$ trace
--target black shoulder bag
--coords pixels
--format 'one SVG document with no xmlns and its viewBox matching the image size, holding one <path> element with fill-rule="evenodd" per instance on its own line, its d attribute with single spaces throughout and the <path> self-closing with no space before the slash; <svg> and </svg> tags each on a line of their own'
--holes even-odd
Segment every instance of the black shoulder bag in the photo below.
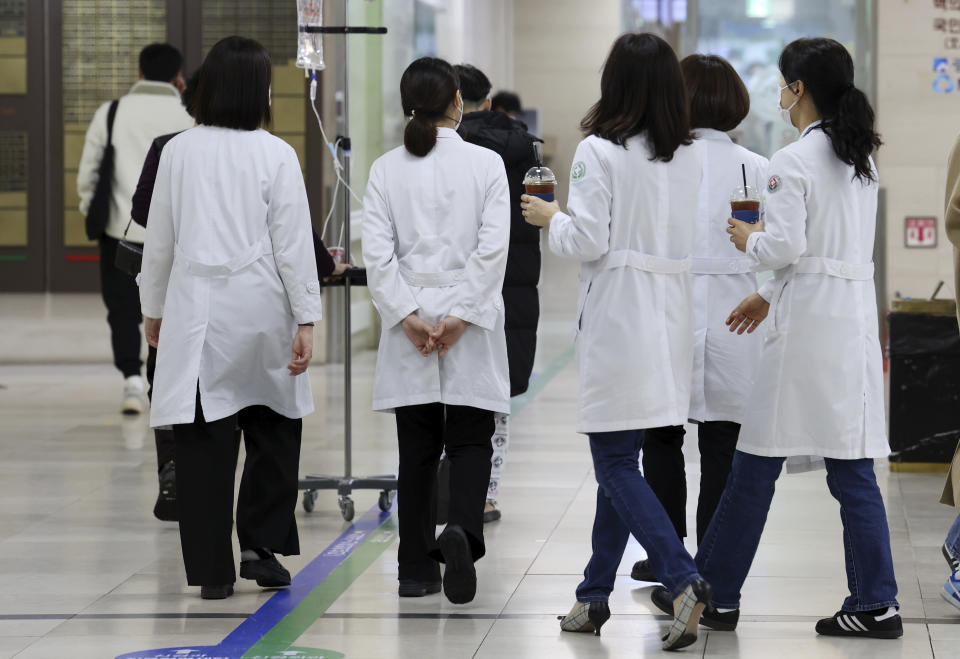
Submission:
<svg viewBox="0 0 960 659">
<path fill-rule="evenodd" d="M 115 267 L 120 270 L 135 277 L 140 273 L 142 262 L 143 246 L 141 244 L 130 242 L 126 240 L 127 233 L 133 220 L 131 218 L 128 222 L 122 239 L 118 242 L 115 259 Z"/>
<path fill-rule="evenodd" d="M 98 178 L 85 220 L 86 236 L 91 240 L 97 240 L 103 236 L 109 219 L 111 192 L 111 185 L 114 167 L 114 148 L 112 142 L 112 129 L 117 108 L 118 100 L 113 100 L 110 106 L 107 119 L 107 141 L 98 170 Z"/>
</svg>

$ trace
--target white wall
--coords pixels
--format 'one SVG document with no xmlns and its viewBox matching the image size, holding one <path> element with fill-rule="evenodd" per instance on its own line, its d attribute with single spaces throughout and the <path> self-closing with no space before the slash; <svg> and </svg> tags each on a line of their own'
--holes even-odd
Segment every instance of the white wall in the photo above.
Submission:
<svg viewBox="0 0 960 659">
<path fill-rule="evenodd" d="M 491 81 L 495 90 L 513 88 L 513 12 L 514 0 L 432 0 L 438 7 L 437 24 L 437 55 L 454 64 L 469 63 L 483 71 Z"/>
<path fill-rule="evenodd" d="M 947 282 L 939 296 L 953 296 L 952 251 L 943 230 L 943 208 L 947 157 L 960 128 L 960 89 L 949 94 L 933 93 L 933 57 L 950 57 L 950 71 L 955 83 L 960 75 L 951 62 L 960 56 L 960 50 L 943 50 L 943 34 L 933 31 L 934 17 L 960 19 L 960 12 L 936 10 L 931 0 L 878 1 L 878 85 L 877 108 L 879 128 L 885 143 L 877 155 L 881 184 L 888 189 L 887 220 L 887 292 L 891 299 L 898 290 L 905 297 L 929 297 L 939 279 Z M 938 248 L 932 249 L 904 248 L 904 220 L 905 216 L 934 216 L 938 218 Z"/>
<path fill-rule="evenodd" d="M 539 108 L 541 115 L 541 132 L 555 153 L 551 165 L 560 181 L 560 202 L 565 206 L 567 181 L 575 149 L 581 138 L 578 124 L 588 109 L 599 97 L 600 70 L 612 43 L 621 31 L 620 0 L 556 0 L 547 4 L 536 0 L 514 0 L 514 88 L 521 97 L 525 106 Z"/>
</svg>

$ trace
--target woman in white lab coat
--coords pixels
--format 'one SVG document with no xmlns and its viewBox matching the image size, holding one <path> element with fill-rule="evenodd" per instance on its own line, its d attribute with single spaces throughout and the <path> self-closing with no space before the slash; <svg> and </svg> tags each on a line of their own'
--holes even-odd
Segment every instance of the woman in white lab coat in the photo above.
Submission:
<svg viewBox="0 0 960 659">
<path fill-rule="evenodd" d="M 581 262 L 581 290 L 576 323 L 580 373 L 578 431 L 588 435 L 598 484 L 592 555 L 576 593 L 577 602 L 561 624 L 563 631 L 597 632 L 610 615 L 608 600 L 629 535 L 633 534 L 647 552 L 652 566 L 676 599 L 674 622 L 664 640 L 664 649 L 676 649 L 696 641 L 697 621 L 710 593 L 657 498 L 638 469 L 644 429 L 681 424 L 687 421 L 693 356 L 692 290 L 689 274 L 702 173 L 701 157 L 690 133 L 685 89 L 677 57 L 666 42 L 651 34 L 625 34 L 614 43 L 601 75 L 601 97 L 580 124 L 587 137 L 579 144 L 572 167 L 567 212 L 536 197 L 523 196 L 524 215 L 530 223 L 549 228 L 549 247 L 554 253 Z"/>
<path fill-rule="evenodd" d="M 711 55 L 690 55 L 680 62 L 689 98 L 691 122 L 695 138 L 703 156 L 703 177 L 696 220 L 692 265 L 694 331 L 695 341 L 689 419 L 698 424 L 698 444 L 700 455 L 700 486 L 696 518 L 696 538 L 701 542 L 728 478 L 745 405 L 750 393 L 761 348 L 760 335 L 735 336 L 728 331 L 725 322 L 730 310 L 757 288 L 752 261 L 736 250 L 726 232 L 732 194 L 744 185 L 743 177 L 758 200 L 768 160 L 734 143 L 727 133 L 737 128 L 750 111 L 750 98 L 742 79 L 725 59 Z M 668 513 L 680 537 L 686 536 L 686 480 L 683 451 L 684 425 L 673 425 L 646 430 L 642 458 L 644 476 Z M 642 581 L 658 581 L 646 558 L 633 565 L 632 577 Z"/>
<path fill-rule="evenodd" d="M 244 432 L 246 457 L 237 508 L 237 529 L 241 551 L 240 575 L 268 588 L 289 585 L 290 576 L 273 555 L 300 553 L 295 518 L 302 417 L 314 410 L 306 369 L 312 354 L 313 322 L 321 318 L 321 299 L 312 241 L 310 217 L 300 165 L 293 149 L 261 128 L 270 121 L 269 96 L 271 65 L 266 49 L 253 40 L 232 36 L 213 46 L 203 65 L 195 103 L 198 126 L 173 138 L 163 149 L 151 202 L 141 278 L 141 299 L 148 341 L 158 349 L 150 425 L 173 425 L 177 459 L 176 472 L 181 540 L 188 584 L 201 586 L 201 597 L 217 600 L 231 595 L 236 575 L 231 544 L 234 480 L 238 451 L 237 426 Z"/>
<path fill-rule="evenodd" d="M 374 383 L 373 409 L 396 413 L 399 448 L 399 596 L 420 597 L 441 589 L 439 561 L 446 564 L 442 584 L 445 595 L 453 603 L 471 602 L 477 589 L 474 562 L 485 554 L 482 515 L 490 473 L 495 413 L 509 412 L 509 381 L 501 290 L 505 271 L 509 238 L 510 200 L 504 165 L 497 153 L 463 141 L 456 131 L 464 110 L 456 73 L 451 65 L 437 58 L 421 58 L 410 64 L 399 83 L 404 114 L 409 117 L 402 145 L 373 162 L 364 201 L 362 248 L 371 294 L 383 322 Z M 434 493 L 438 462 L 444 448 L 450 464 L 451 491 L 448 524 L 438 539 L 435 535 Z"/>
<path fill-rule="evenodd" d="M 731 241 L 760 269 L 775 269 L 775 278 L 745 300 L 730 314 L 730 330 L 751 332 L 768 317 L 762 355 L 727 486 L 697 555 L 697 564 L 713 585 L 716 611 L 704 615 L 705 624 L 731 629 L 736 625 L 741 590 L 757 548 L 784 459 L 813 456 L 825 459 L 828 489 L 840 504 L 849 592 L 838 613 L 816 624 L 818 634 L 892 639 L 902 635 L 885 509 L 873 468 L 873 459 L 889 455 L 884 428 L 883 378 L 872 264 L 878 184 L 871 152 L 880 145 L 868 99 L 853 85 L 854 65 L 844 46 L 830 39 L 799 39 L 786 47 L 780 57 L 782 113 L 802 133 L 799 140 L 776 153 L 770 161 L 764 226 L 730 220 Z"/>
</svg>

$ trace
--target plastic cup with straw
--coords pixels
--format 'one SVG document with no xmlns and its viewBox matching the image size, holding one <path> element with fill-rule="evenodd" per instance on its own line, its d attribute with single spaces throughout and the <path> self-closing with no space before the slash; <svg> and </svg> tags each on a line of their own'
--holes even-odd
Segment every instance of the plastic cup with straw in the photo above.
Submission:
<svg viewBox="0 0 960 659">
<path fill-rule="evenodd" d="M 760 206 L 761 200 L 759 190 L 748 185 L 746 175 L 745 164 L 741 164 L 741 169 L 743 185 L 735 188 L 732 193 L 730 201 L 732 218 L 752 224 L 758 222 L 760 218 Z"/>
</svg>

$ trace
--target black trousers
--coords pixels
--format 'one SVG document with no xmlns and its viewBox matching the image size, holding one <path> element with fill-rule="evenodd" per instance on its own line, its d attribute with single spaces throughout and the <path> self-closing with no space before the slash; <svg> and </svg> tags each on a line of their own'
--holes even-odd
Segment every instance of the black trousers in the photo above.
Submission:
<svg viewBox="0 0 960 659">
<path fill-rule="evenodd" d="M 141 344 L 141 333 L 139 325 L 142 321 L 139 290 L 134 277 L 114 267 L 118 240 L 104 235 L 99 241 L 100 253 L 100 261 L 99 265 L 102 297 L 108 312 L 107 319 L 111 332 L 111 342 L 115 366 L 127 377 L 140 375 L 143 363 L 140 358 Z"/>
<path fill-rule="evenodd" d="M 680 538 L 686 537 L 686 503 L 687 495 L 684 459 L 682 449 L 685 432 L 683 426 L 669 426 L 646 430 L 642 460 L 644 476 L 668 514 Z M 697 540 L 699 545 L 704 536 L 718 504 L 729 476 L 740 428 L 739 424 L 725 421 L 700 422 L 698 429 L 701 464 L 700 492 L 697 510 Z"/>
<path fill-rule="evenodd" d="M 491 440 L 495 425 L 493 412 L 470 407 L 434 403 L 396 408 L 399 450 L 398 499 L 399 527 L 399 579 L 432 582 L 440 581 L 439 562 L 444 562 L 436 540 L 435 504 L 437 469 L 440 456 L 445 449 L 450 465 L 450 498 L 448 525 L 459 525 L 465 530 L 471 546 L 473 560 L 477 560 L 485 554 L 483 535 L 483 511 L 490 475 L 492 451 Z"/>
<path fill-rule="evenodd" d="M 299 554 L 299 544 L 295 516 L 298 493 L 298 473 L 302 423 L 300 419 L 289 419 L 264 406 L 247 407 L 235 415 L 209 423 L 204 420 L 198 395 L 195 423 L 175 425 L 177 501 L 182 552 L 189 585 L 219 585 L 235 583 L 236 574 L 232 548 L 233 500 L 235 476 L 241 430 L 245 442 L 246 454 L 236 510 L 237 532 L 241 549 L 265 548 L 282 555 Z"/>
<path fill-rule="evenodd" d="M 172 430 L 160 429 L 154 429 L 157 455 L 158 474 L 167 463 L 175 460 L 175 440 Z M 148 398 L 152 401 L 153 380 L 156 366 L 157 349 L 152 346 L 148 346 L 148 355 L 146 365 L 146 374 L 148 385 Z"/>
</svg>

